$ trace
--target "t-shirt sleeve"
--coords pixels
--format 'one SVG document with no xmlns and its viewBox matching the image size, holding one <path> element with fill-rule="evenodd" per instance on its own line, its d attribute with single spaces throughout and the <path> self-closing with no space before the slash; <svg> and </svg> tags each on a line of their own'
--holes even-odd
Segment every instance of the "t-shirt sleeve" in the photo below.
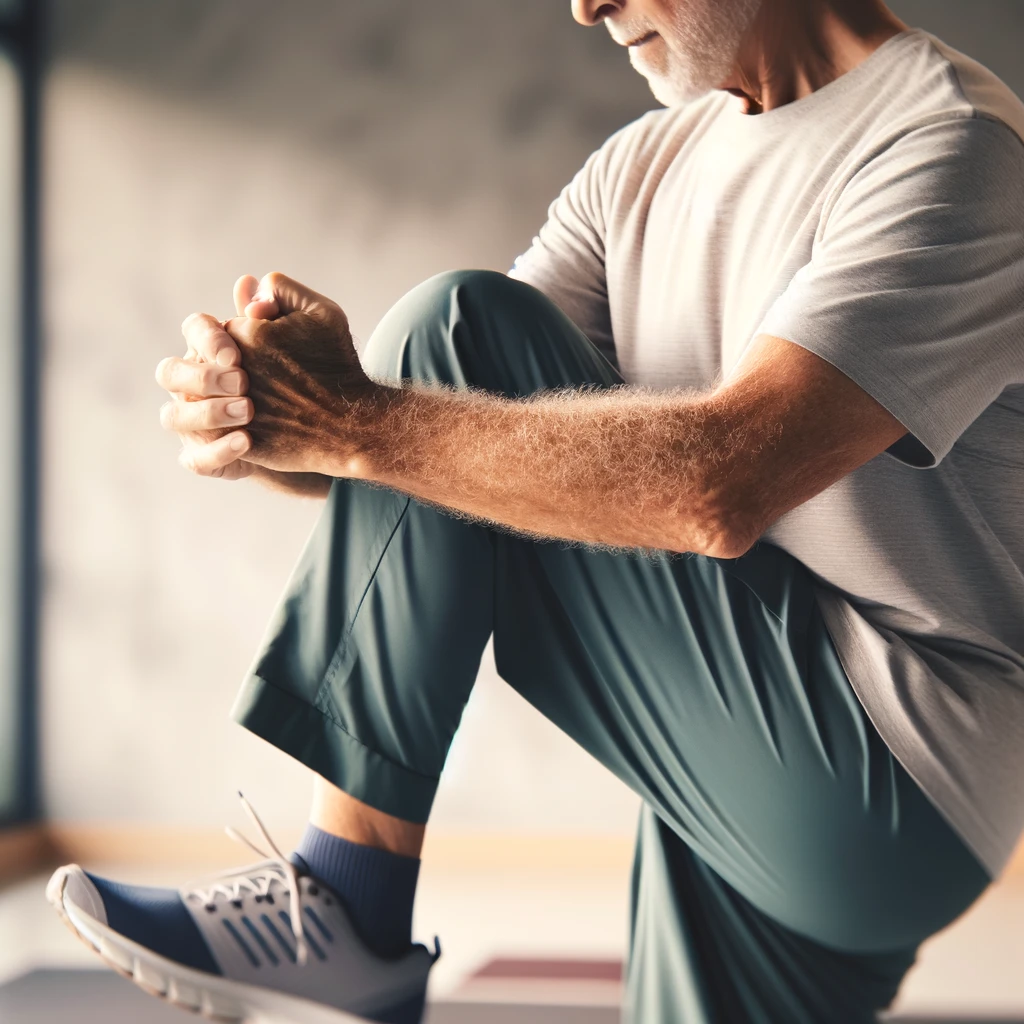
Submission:
<svg viewBox="0 0 1024 1024">
<path fill-rule="evenodd" d="M 588 159 L 583 167 L 550 206 L 547 219 L 527 251 L 516 260 L 509 275 L 539 289 L 560 307 L 607 357 L 614 362 L 614 343 L 611 326 L 605 265 L 606 245 L 606 195 L 614 176 L 614 167 L 619 161 L 618 149 L 625 129 L 614 135 Z"/>
<path fill-rule="evenodd" d="M 934 123 L 908 131 L 864 162 L 826 207 L 809 262 L 795 275 L 756 332 L 789 340 L 821 356 L 850 377 L 901 422 L 910 432 L 888 452 L 909 465 L 927 468 L 939 464 L 963 432 L 1008 386 L 1024 383 L 1024 143 L 1007 125 L 990 119 L 965 118 Z"/>
</svg>

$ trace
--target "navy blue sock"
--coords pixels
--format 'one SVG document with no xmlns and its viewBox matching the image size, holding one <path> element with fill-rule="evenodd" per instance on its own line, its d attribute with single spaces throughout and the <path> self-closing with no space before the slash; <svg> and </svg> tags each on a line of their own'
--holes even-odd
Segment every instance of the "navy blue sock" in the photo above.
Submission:
<svg viewBox="0 0 1024 1024">
<path fill-rule="evenodd" d="M 299 866 L 334 890 L 344 904 L 359 934 L 374 952 L 383 957 L 395 957 L 410 947 L 413 905 L 421 860 L 352 842 L 332 835 L 309 823 L 292 859 Z"/>
</svg>

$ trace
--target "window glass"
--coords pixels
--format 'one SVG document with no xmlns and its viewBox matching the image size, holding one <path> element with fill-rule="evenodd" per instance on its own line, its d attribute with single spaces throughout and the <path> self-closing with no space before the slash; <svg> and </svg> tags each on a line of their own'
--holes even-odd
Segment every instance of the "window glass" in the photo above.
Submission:
<svg viewBox="0 0 1024 1024">
<path fill-rule="evenodd" d="M 18 643 L 19 599 L 19 528 L 21 493 L 21 362 L 20 311 L 21 296 L 20 251 L 21 213 L 20 194 L 20 92 L 17 74 L 9 57 L 0 50 L 0 819 L 9 815 L 18 807 L 20 785 L 20 688 Z"/>
</svg>

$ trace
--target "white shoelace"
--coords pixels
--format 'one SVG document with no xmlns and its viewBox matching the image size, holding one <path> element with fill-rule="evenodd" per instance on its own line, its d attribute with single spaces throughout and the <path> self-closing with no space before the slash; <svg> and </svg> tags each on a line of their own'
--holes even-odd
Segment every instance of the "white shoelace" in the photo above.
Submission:
<svg viewBox="0 0 1024 1024">
<path fill-rule="evenodd" d="M 270 888 L 275 881 L 289 892 L 290 920 L 296 944 L 296 961 L 302 967 L 308 960 L 308 948 L 303 925 L 299 873 L 297 868 L 281 851 L 244 795 L 240 791 L 238 794 L 244 809 L 272 853 L 266 852 L 229 825 L 224 831 L 233 839 L 243 844 L 264 859 L 264 863 L 249 868 L 226 872 L 211 879 L 209 887 L 193 887 L 187 892 L 209 906 L 218 895 L 233 901 L 240 899 L 244 888 L 263 898 L 270 896 Z"/>
</svg>

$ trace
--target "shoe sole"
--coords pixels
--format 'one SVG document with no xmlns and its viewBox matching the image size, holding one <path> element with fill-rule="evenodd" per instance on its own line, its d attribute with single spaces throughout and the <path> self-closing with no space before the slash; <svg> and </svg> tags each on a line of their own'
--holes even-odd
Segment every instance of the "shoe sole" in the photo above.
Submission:
<svg viewBox="0 0 1024 1024">
<path fill-rule="evenodd" d="M 46 896 L 72 933 L 92 950 L 113 971 L 132 982 L 147 994 L 158 998 L 170 1005 L 221 1024 L 294 1024 L 297 1020 L 307 1024 L 366 1024 L 366 1019 L 298 997 L 208 974 L 171 961 L 136 943 L 91 917 L 64 896 L 69 877 L 83 870 L 75 864 L 57 870 L 47 885 Z"/>
</svg>

